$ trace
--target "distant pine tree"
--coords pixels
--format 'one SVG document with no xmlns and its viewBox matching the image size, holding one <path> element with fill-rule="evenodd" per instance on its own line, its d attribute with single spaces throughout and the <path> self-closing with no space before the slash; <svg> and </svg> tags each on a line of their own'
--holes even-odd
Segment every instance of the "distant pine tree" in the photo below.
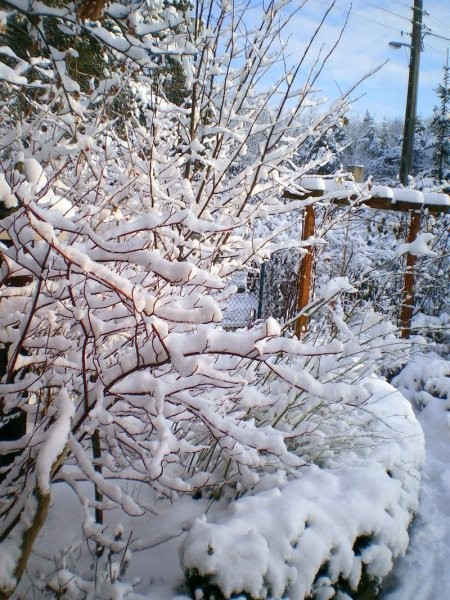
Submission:
<svg viewBox="0 0 450 600">
<path fill-rule="evenodd" d="M 364 165 L 366 173 L 371 173 L 371 162 L 373 158 L 373 152 L 376 135 L 376 124 L 373 118 L 367 110 L 363 119 L 354 119 L 349 123 L 347 138 L 349 142 L 347 148 L 344 153 L 343 159 L 346 165 L 352 165 L 357 164 Z"/>
<path fill-rule="evenodd" d="M 341 168 L 343 160 L 343 154 L 344 150 L 348 144 L 347 127 L 348 121 L 345 117 L 338 122 L 334 123 L 319 136 L 315 139 L 312 135 L 311 139 L 302 144 L 294 160 L 298 164 L 303 164 L 307 162 L 312 162 L 315 166 L 309 172 L 324 175 L 333 174 Z"/>
<path fill-rule="evenodd" d="M 369 154 L 373 153 L 374 143 L 375 145 L 376 133 L 377 127 L 374 119 L 367 110 L 363 120 L 362 127 L 362 137 L 358 142 L 363 152 Z"/>
<path fill-rule="evenodd" d="M 435 141 L 433 145 L 433 175 L 440 180 L 444 179 L 447 173 L 450 169 L 450 68 L 447 54 L 447 62 L 444 68 L 443 82 L 438 87 L 436 91 L 440 101 L 440 105 L 434 108 L 433 119 L 431 125 L 432 130 L 435 136 Z"/>
</svg>

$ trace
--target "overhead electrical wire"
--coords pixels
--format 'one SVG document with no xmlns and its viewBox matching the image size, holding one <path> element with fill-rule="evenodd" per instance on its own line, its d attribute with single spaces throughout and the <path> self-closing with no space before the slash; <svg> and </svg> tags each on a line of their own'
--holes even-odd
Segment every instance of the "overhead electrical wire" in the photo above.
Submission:
<svg viewBox="0 0 450 600">
<path fill-rule="evenodd" d="M 404 16 L 368 0 L 363 0 L 361 1 L 379 10 L 390 14 L 404 20 L 411 22 L 411 17 Z M 450 31 L 450 26 L 448 26 L 434 18 L 426 9 L 422 9 L 423 14 L 428 20 L 433 22 L 439 26 L 449 31 Z M 434 36 L 450 42 L 450 38 L 444 36 L 436 33 L 431 28 L 427 28 L 432 35 Z M 404 3 L 399 0 L 394 0 L 399 4 L 412 10 L 413 8 L 411 5 Z M 385 23 L 384 26 L 388 26 Z"/>
<path fill-rule="evenodd" d="M 361 18 L 374 22 L 384 27 L 391 29 L 395 31 L 402 31 L 398 28 L 400 27 L 395 27 L 387 24 L 383 22 L 368 16 L 357 12 L 352 9 L 351 10 L 351 15 L 360 17 Z M 340 6 L 334 5 L 333 10 L 339 10 L 344 12 L 347 13 L 349 12 L 350 8 L 345 8 Z"/>
<path fill-rule="evenodd" d="M 362 1 L 371 6 L 381 11 L 388 13 L 406 21 L 410 22 L 412 18 L 402 15 L 401 15 L 393 11 L 381 6 L 374 3 L 369 0 L 362 0 Z"/>
<path fill-rule="evenodd" d="M 434 22 L 437 26 L 441 27 L 446 30 L 449 31 L 450 31 L 450 25 L 446 25 L 444 22 L 440 21 L 432 16 L 429 12 L 425 11 L 424 13 L 430 21 Z"/>
<path fill-rule="evenodd" d="M 375 8 L 393 15 L 398 18 L 411 22 L 412 18 L 401 15 L 397 13 L 368 0 L 363 0 L 361 1 Z M 399 31 L 402 36 L 405 32 L 386 23 L 363 14 L 352 11 L 352 14 L 377 23 L 385 27 Z M 429 27 L 425 26 L 427 33 L 432 36 L 443 42 L 450 42 L 450 38 L 444 36 L 436 33 L 434 30 Z M 432 17 L 426 10 L 422 9 L 424 15 L 427 19 L 436 22 L 439 26 L 441 23 Z M 412 10 L 412 6 L 408 4 L 404 3 L 399 0 L 393 0 L 402 6 L 407 7 Z M 427 41 L 427 46 L 437 52 L 442 53 L 439 49 L 432 47 Z M 446 29 L 450 31 L 450 27 L 445 25 L 441 25 Z M 339 7 L 335 7 L 344 10 Z"/>
<path fill-rule="evenodd" d="M 390 14 L 396 17 L 409 22 L 412 20 L 408 17 L 397 13 L 368 0 L 363 0 L 361 1 L 379 10 Z M 368 16 L 360 13 L 356 13 L 353 8 L 351 4 L 348 9 L 340 8 L 342 7 L 335 6 L 335 8 L 339 8 L 341 10 L 350 10 L 352 15 L 357 15 L 361 17 L 366 19 L 371 20 L 386 27 L 393 28 L 393 27 L 385 23 Z"/>
<path fill-rule="evenodd" d="M 436 22 L 437 24 L 445 29 L 450 32 L 450 27 L 446 26 L 447 25 L 440 24 L 434 19 L 430 18 L 430 16 L 426 16 L 427 20 L 429 20 L 433 22 Z M 446 39 L 448 42 L 449 38 L 448 38 L 443 38 Z M 437 36 L 440 37 L 444 37 L 442 36 Z M 437 35 L 439 34 L 435 34 L 433 35 Z"/>
<path fill-rule="evenodd" d="M 438 41 L 441 41 L 450 42 L 450 38 L 437 34 L 432 30 L 428 28 L 427 27 L 425 33 L 424 31 L 424 36 L 427 34 L 433 36 L 435 39 L 436 37 Z"/>
<path fill-rule="evenodd" d="M 346 8 L 335 4 L 332 10 L 339 10 L 346 13 L 351 12 L 351 15 L 373 22 L 385 28 L 390 29 L 399 33 L 403 36 L 405 34 L 410 36 L 410 33 L 401 29 L 400 27 L 396 27 L 376 18 L 357 12 L 350 6 Z M 410 23 L 412 22 L 412 15 L 409 17 L 402 15 L 383 7 L 370 0 L 361 0 L 366 4 L 406 21 Z M 427 32 L 441 42 L 450 42 L 450 38 L 438 34 L 430 28 L 426 27 Z M 422 9 L 424 15 L 427 19 L 435 22 L 439 25 L 450 31 L 450 27 L 442 24 L 431 16 L 425 9 Z M 400 0 L 392 0 L 400 5 L 410 9 L 412 11 L 413 7 L 409 4 Z M 430 45 L 427 40 L 426 46 L 438 53 L 443 53 L 440 50 Z"/>
<path fill-rule="evenodd" d="M 450 26 L 435 18 L 430 14 L 426 8 L 416 9 L 421 11 L 424 17 L 428 17 L 429 20 L 434 22 L 437 25 L 449 31 L 450 33 Z M 384 7 L 371 2 L 368 0 L 361 0 L 381 10 L 392 14 L 400 18 L 406 19 L 410 21 L 412 20 L 409 17 L 403 16 L 388 9 Z M 392 0 L 390 1 L 412 11 L 414 7 L 408 2 L 400 0 Z"/>
<path fill-rule="evenodd" d="M 443 54 L 442 50 L 440 50 L 436 48 L 435 47 L 428 44 L 427 45 L 427 49 L 431 49 L 432 50 L 438 54 L 441 55 Z"/>
<path fill-rule="evenodd" d="M 412 8 L 411 4 L 407 2 L 403 2 L 400 0 L 390 0 L 393 2 L 399 5 L 410 9 Z M 426 12 L 423 10 L 422 8 L 422 12 Z"/>
<path fill-rule="evenodd" d="M 404 19 L 411 22 L 411 17 L 406 17 L 368 0 L 361 0 L 369 5 L 373 6 L 375 8 L 393 15 L 399 18 Z M 442 27 L 450 32 L 450 26 L 447 25 L 434 18 L 426 9 L 421 9 L 424 17 L 433 22 L 440 27 Z M 399 0 L 392 0 L 402 6 L 409 8 L 411 11 L 413 8 L 410 4 L 404 3 Z M 447 41 L 450 41 L 450 39 L 435 33 L 436 32 L 432 32 L 436 37 L 441 37 Z"/>
</svg>

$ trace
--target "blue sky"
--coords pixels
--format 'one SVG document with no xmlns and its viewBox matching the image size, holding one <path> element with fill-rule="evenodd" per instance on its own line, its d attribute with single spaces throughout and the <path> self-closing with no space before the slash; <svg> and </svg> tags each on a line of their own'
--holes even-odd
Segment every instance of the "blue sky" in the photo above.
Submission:
<svg viewBox="0 0 450 600">
<path fill-rule="evenodd" d="M 339 89 L 346 90 L 357 80 L 375 67 L 387 61 L 385 66 L 361 85 L 356 94 L 363 97 L 353 104 L 353 109 L 363 115 L 367 109 L 376 119 L 399 117 L 404 118 L 408 75 L 409 48 L 392 49 L 388 44 L 391 40 L 409 43 L 411 30 L 412 0 L 353 0 L 348 24 L 340 44 L 333 54 L 323 75 L 316 85 L 325 96 L 331 99 L 339 95 Z M 425 35 L 424 48 L 421 55 L 418 102 L 418 114 L 424 117 L 431 115 L 434 106 L 438 101 L 435 90 L 442 80 L 443 66 L 446 60 L 447 49 L 450 45 L 450 0 L 424 0 L 424 23 L 434 34 L 448 38 L 447 41 L 432 35 Z M 299 54 L 310 31 L 317 24 L 330 2 L 326 0 L 309 0 L 291 22 L 288 49 L 292 60 Z M 336 0 L 336 6 L 331 12 L 322 33 L 319 44 L 330 45 L 337 36 L 346 18 L 346 13 L 350 8 L 350 0 Z"/>
</svg>

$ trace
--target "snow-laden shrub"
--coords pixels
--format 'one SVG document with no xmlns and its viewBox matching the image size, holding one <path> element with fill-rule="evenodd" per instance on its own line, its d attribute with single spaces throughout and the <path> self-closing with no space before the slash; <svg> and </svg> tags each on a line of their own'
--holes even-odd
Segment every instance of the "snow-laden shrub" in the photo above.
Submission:
<svg viewBox="0 0 450 600">
<path fill-rule="evenodd" d="M 419 473 L 423 457 L 423 437 L 409 404 L 404 397 L 374 375 L 389 362 L 393 368 L 404 363 L 409 344 L 396 338 L 394 326 L 381 315 L 368 310 L 344 320 L 337 290 L 352 290 L 347 281 L 338 278 L 323 291 L 323 299 L 333 304 L 328 308 L 333 326 L 316 331 L 312 327 L 306 338 L 310 340 L 316 335 L 316 343 L 332 336 L 343 343 L 342 354 L 288 359 L 297 374 L 291 389 L 268 376 L 261 390 L 267 398 L 271 392 L 280 395 L 279 403 L 267 407 L 263 420 L 274 422 L 283 430 L 290 447 L 306 461 L 297 481 L 275 475 L 259 482 L 225 512 L 212 513 L 211 518 L 199 520 L 189 532 L 182 553 L 188 586 L 203 590 L 205 596 L 229 598 L 231 594 L 244 593 L 253 598 L 309 598 L 330 598 L 338 590 L 352 597 L 369 585 L 374 591 L 391 568 L 393 558 L 405 552 L 408 541 L 407 529 L 418 503 Z M 272 368 L 280 373 L 285 366 L 276 360 Z M 317 377 L 314 386 L 306 374 L 307 370 Z M 261 404 L 258 413 L 264 414 Z"/>
<path fill-rule="evenodd" d="M 245 594 L 253 598 L 331 598 L 339 590 L 352 594 L 357 591 L 362 581 L 370 580 L 376 585 L 390 571 L 394 559 L 405 552 L 408 542 L 407 529 L 418 503 L 419 473 L 423 458 L 423 435 L 407 400 L 391 386 L 376 379 L 369 379 L 361 384 L 370 394 L 370 399 L 365 405 L 365 416 L 361 411 L 359 425 L 366 434 L 367 440 L 352 451 L 337 455 L 323 463 L 322 469 L 312 465 L 301 469 L 297 479 L 286 482 L 275 489 L 254 493 L 231 504 L 228 510 L 216 519 L 199 518 L 191 528 L 182 547 L 182 561 L 190 581 L 199 589 L 218 589 L 226 599 L 235 594 Z"/>
</svg>

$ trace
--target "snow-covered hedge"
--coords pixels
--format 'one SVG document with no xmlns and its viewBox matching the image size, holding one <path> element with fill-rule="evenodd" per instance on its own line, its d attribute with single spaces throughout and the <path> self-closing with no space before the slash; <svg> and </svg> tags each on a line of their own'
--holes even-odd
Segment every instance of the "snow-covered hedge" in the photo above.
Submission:
<svg viewBox="0 0 450 600">
<path fill-rule="evenodd" d="M 361 448 L 334 457 L 324 469 L 313 465 L 304 468 L 299 478 L 277 488 L 245 497 L 232 503 L 224 513 L 211 523 L 203 516 L 193 524 L 182 547 L 182 562 L 190 580 L 205 589 L 218 588 L 226 598 L 242 592 L 254 598 L 288 598 L 299 600 L 308 597 L 329 599 L 339 590 L 341 594 L 354 590 L 368 578 L 376 584 L 392 569 L 393 559 L 405 552 L 408 544 L 408 526 L 417 507 L 424 448 L 422 431 L 407 400 L 389 384 L 373 378 L 364 383 L 371 394 L 371 401 L 367 406 L 369 442 Z"/>
</svg>

